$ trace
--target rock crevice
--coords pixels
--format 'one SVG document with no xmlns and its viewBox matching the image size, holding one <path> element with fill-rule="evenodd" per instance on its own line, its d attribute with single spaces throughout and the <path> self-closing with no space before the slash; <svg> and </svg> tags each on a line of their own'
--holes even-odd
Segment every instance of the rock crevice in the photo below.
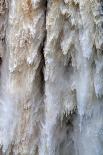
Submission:
<svg viewBox="0 0 103 155">
<path fill-rule="evenodd" d="M 103 139 L 102 133 L 103 127 L 103 108 L 102 104 L 103 96 L 103 18 L 103 2 L 100 0 L 43 0 L 0 0 L 0 87 L 0 144 L 1 148 L 0 153 L 2 155 L 68 155 L 102 155 L 103 153 L 102 143 Z"/>
</svg>

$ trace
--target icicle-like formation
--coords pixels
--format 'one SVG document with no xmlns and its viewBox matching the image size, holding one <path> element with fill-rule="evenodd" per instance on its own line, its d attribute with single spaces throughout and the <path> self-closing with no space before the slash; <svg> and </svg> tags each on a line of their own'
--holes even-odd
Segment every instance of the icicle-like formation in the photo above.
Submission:
<svg viewBox="0 0 103 155">
<path fill-rule="evenodd" d="M 103 150 L 102 146 L 103 140 L 103 62 L 103 4 L 102 0 L 23 0 L 0 0 L 0 155 L 103 155 Z"/>
</svg>

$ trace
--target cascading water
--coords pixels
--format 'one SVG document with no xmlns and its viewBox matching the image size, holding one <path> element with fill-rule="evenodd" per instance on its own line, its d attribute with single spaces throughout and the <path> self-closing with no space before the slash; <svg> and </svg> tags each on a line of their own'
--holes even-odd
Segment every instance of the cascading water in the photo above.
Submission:
<svg viewBox="0 0 103 155">
<path fill-rule="evenodd" d="M 0 0 L 0 155 L 79 155 L 103 155 L 103 87 L 103 8 L 103 4 L 102 0 L 24 0 Z"/>
</svg>

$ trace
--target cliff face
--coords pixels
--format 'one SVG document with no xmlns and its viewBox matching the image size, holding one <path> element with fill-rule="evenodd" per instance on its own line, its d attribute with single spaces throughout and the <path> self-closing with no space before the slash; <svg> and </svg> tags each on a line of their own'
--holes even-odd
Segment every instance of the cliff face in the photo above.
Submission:
<svg viewBox="0 0 103 155">
<path fill-rule="evenodd" d="M 24 0 L 0 0 L 0 149 L 0 155 L 103 155 L 103 89 L 103 11 L 103 4 L 102 0 Z"/>
</svg>

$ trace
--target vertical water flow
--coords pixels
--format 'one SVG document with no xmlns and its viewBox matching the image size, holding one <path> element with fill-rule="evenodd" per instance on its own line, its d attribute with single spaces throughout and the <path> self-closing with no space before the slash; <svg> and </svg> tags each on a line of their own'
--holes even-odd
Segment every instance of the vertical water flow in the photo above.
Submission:
<svg viewBox="0 0 103 155">
<path fill-rule="evenodd" d="M 103 155 L 103 4 L 102 0 L 47 0 L 49 6 L 46 6 L 44 0 L 8 0 L 11 6 L 8 6 L 7 0 L 2 0 L 0 3 L 0 148 L 4 154 L 8 155 L 12 144 L 14 144 L 12 152 L 13 155 L 67 155 Z M 45 59 L 45 71 L 44 75 L 45 81 L 42 81 L 41 69 L 42 61 L 41 59 Z M 47 31 L 47 35 L 45 49 L 42 48 L 42 42 L 44 45 L 45 28 Z M 44 92 L 41 91 L 43 83 L 45 83 L 45 88 Z M 60 119 L 63 118 L 63 127 L 60 126 Z M 73 116 L 72 114 L 75 109 L 77 103 L 77 110 Z M 47 13 L 45 13 L 45 7 L 47 7 Z M 77 72 L 75 77 L 74 69 Z M 8 8 L 10 7 L 9 12 L 9 17 L 8 14 Z M 43 93 L 45 93 L 45 100 L 44 98 Z M 44 104 L 41 103 L 45 103 L 45 111 L 44 108 Z M 40 53 L 44 50 L 43 54 Z M 74 61 L 74 65 L 72 66 L 73 61 Z"/>
<path fill-rule="evenodd" d="M 91 155 L 93 154 L 94 155 L 92 151 L 91 152 L 91 147 L 88 151 L 88 142 L 89 138 L 88 136 L 89 132 L 88 125 L 89 121 L 88 117 L 91 117 L 91 109 L 94 103 L 93 98 L 93 70 L 91 62 L 92 61 L 84 56 L 83 55 L 83 51 L 81 48 L 80 59 L 81 59 L 79 68 L 78 73 L 77 91 L 77 102 L 78 112 L 79 120 L 78 118 L 79 130 L 78 143 L 79 143 L 78 147 L 79 151 L 79 154 L 77 152 L 77 155 L 83 155 L 87 155 L 87 152 Z M 85 48 L 85 50 L 88 50 L 86 47 Z M 85 138 L 88 137 L 87 139 Z M 95 130 L 94 128 L 93 130 Z"/>
<path fill-rule="evenodd" d="M 55 155 L 56 147 L 56 146 L 58 143 L 56 140 L 57 136 L 56 132 L 57 128 L 57 121 L 58 117 L 60 114 L 60 106 L 62 101 L 61 101 L 63 89 L 62 86 L 63 82 L 62 69 L 59 63 L 59 56 L 55 56 L 57 52 L 57 55 L 61 55 L 58 46 L 59 48 L 58 42 L 59 44 L 59 39 L 63 21 L 61 17 L 60 11 L 60 7 L 61 1 L 53 1 L 53 3 L 52 3 L 48 1 L 48 13 L 46 19 L 47 38 L 46 42 L 45 51 L 45 62 L 46 66 L 45 71 L 45 121 L 43 125 L 42 135 L 41 136 L 40 155 Z"/>
<path fill-rule="evenodd" d="M 78 110 L 78 112 L 80 116 L 80 130 L 82 130 L 82 125 L 83 117 L 86 113 L 87 109 L 89 105 L 89 104 L 93 104 L 89 102 L 91 102 L 91 96 L 92 98 L 91 93 L 92 93 L 91 90 L 91 81 L 92 83 L 91 78 L 91 76 L 90 71 L 91 73 L 91 68 L 89 67 L 91 67 L 88 60 L 87 59 L 82 57 L 81 60 L 81 64 L 80 68 L 79 73 L 78 79 L 79 78 L 78 82 L 77 86 L 78 84 L 77 94 Z"/>
<path fill-rule="evenodd" d="M 92 78 L 91 73 L 94 73 L 92 72 L 91 63 L 90 64 L 91 60 L 90 61 L 92 54 L 92 45 L 93 47 L 92 40 L 93 26 L 91 25 L 90 24 L 92 18 L 90 17 L 89 12 L 87 7 L 88 5 L 86 4 L 90 2 L 87 0 L 85 2 L 80 0 L 80 11 L 82 26 L 82 28 L 79 34 L 79 37 L 81 49 L 80 48 L 79 55 L 80 59 L 78 73 L 77 90 L 77 104 L 79 119 L 78 118 L 79 130 L 78 143 L 79 143 L 78 148 L 76 151 L 76 154 L 79 155 L 85 154 L 86 155 L 85 146 L 85 145 L 89 146 L 88 145 L 86 142 L 85 135 L 86 121 L 87 115 L 89 111 L 88 109 L 91 108 L 92 102 Z M 86 17 L 86 21 L 85 19 Z"/>
<path fill-rule="evenodd" d="M 9 60 L 8 53 L 8 49 L 6 47 L 7 43 L 6 33 L 8 15 L 8 11 L 9 3 L 8 1 L 1 1 L 0 5 L 3 5 L 1 6 L 2 10 L 0 10 L 0 33 L 0 55 L 1 59 L 0 72 L 0 106 L 0 144 L 2 147 L 2 151 L 5 153 L 8 149 L 12 142 L 14 132 L 15 122 L 15 110 L 14 106 L 13 99 L 9 92 L 9 82 L 8 65 L 8 58 Z"/>
<path fill-rule="evenodd" d="M 80 50 L 81 52 L 79 53 L 80 61 L 79 79 L 79 83 L 78 92 L 79 92 L 77 96 L 79 101 L 78 102 L 79 106 L 78 108 L 80 116 L 83 116 L 85 113 L 86 106 L 88 107 L 92 93 L 91 91 L 92 87 L 91 75 L 93 74 L 92 68 L 91 68 L 93 56 L 93 49 L 92 51 L 93 45 L 93 36 L 94 28 L 92 16 L 90 10 L 91 10 L 89 5 L 88 4 L 90 3 L 89 0 L 85 0 L 85 2 L 81 0 L 79 2 L 80 9 L 81 21 L 81 25 L 82 29 L 80 29 L 79 37 L 81 49 Z"/>
<path fill-rule="evenodd" d="M 78 145 L 78 150 L 77 155 L 102 155 L 103 153 L 102 145 L 103 143 L 103 101 L 102 97 L 103 93 L 102 79 L 103 75 L 103 65 L 102 60 L 103 62 L 103 57 L 101 53 L 102 47 L 101 49 L 101 45 L 103 41 L 101 34 L 102 34 L 101 24 L 103 21 L 101 22 L 102 17 L 95 18 L 95 22 L 97 18 L 98 20 L 96 27 L 96 39 L 93 37 L 94 31 L 93 20 L 92 13 L 88 9 L 89 5 L 87 4 L 91 3 L 87 0 L 84 2 L 85 1 L 80 1 L 80 9 L 83 29 L 83 33 L 81 34 L 80 32 L 80 38 L 81 52 L 79 56 L 80 58 L 80 66 L 78 72 L 79 76 L 78 77 L 77 98 L 78 105 L 79 121 L 78 121 L 80 125 L 79 128 L 79 132 L 77 141 Z M 95 40 L 97 51 L 93 51 L 93 43 L 94 45 L 93 39 L 95 39 Z M 99 8 L 95 10 L 94 15 L 95 15 L 97 10 L 101 9 Z M 94 8 L 98 8 L 96 7 L 98 6 L 96 2 L 95 6 L 96 5 Z"/>
</svg>

